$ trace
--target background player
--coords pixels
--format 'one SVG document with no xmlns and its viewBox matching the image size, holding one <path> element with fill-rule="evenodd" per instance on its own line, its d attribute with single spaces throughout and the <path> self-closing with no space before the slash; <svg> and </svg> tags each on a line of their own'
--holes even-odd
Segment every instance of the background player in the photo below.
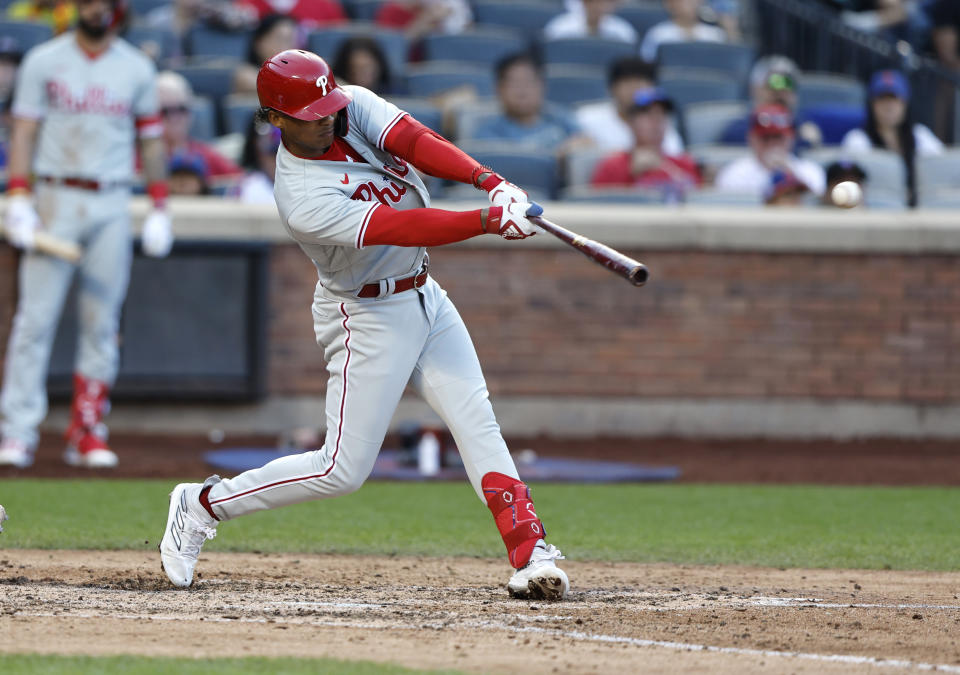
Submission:
<svg viewBox="0 0 960 675">
<path fill-rule="evenodd" d="M 170 220 L 163 207 L 166 195 L 165 162 L 154 84 L 155 68 L 144 54 L 114 35 L 125 14 L 125 0 L 78 0 L 77 28 L 28 51 L 18 74 L 9 160 L 9 195 L 4 228 L 10 242 L 26 251 L 19 268 L 20 295 L 7 354 L 0 407 L 3 416 L 0 465 L 30 466 L 38 439 L 37 428 L 47 412 L 45 382 L 55 329 L 75 270 L 79 273 L 79 326 L 71 423 L 67 433 L 66 463 L 91 468 L 116 466 L 117 456 L 108 448 L 102 418 L 108 407 L 108 393 L 118 370 L 117 319 L 126 293 L 131 257 L 131 236 L 128 209 L 134 165 L 134 140 L 139 136 L 144 176 L 155 205 L 143 227 L 143 249 L 149 255 L 166 256 L 172 244 Z M 57 237 L 81 244 L 85 254 L 77 265 L 32 251 L 35 233 L 42 226 Z M 36 190 L 36 208 L 29 191 L 32 165 Z"/>
<path fill-rule="evenodd" d="M 202 542 L 215 535 L 216 522 L 265 509 L 350 493 L 360 487 L 372 469 L 392 415 L 408 382 L 425 398 L 452 431 L 474 490 L 492 511 L 515 571 L 507 586 L 513 596 L 561 599 L 568 590 L 568 578 L 553 562 L 562 556 L 554 546 L 545 544 L 543 526 L 533 508 L 529 490 L 520 478 L 496 422 L 475 350 L 461 318 L 441 287 L 428 275 L 425 249 L 490 232 L 511 239 L 534 235 L 535 227 L 524 216 L 542 212 L 523 192 L 369 90 L 355 86 L 339 87 L 326 63 L 313 53 L 288 49 L 264 63 L 256 81 L 262 112 L 282 133 L 277 158 L 275 197 L 283 225 L 317 267 L 319 278 L 312 310 L 317 341 L 324 349 L 329 377 L 326 400 L 327 435 L 322 449 L 282 458 L 226 481 L 214 476 L 202 484 L 180 484 L 172 490 L 167 525 L 160 546 L 162 565 L 174 585 L 190 586 Z M 464 213 L 429 208 L 429 194 L 411 165 L 436 177 L 470 183 L 488 192 L 492 207 Z M 496 284 L 480 279 L 477 292 L 495 292 Z"/>
</svg>

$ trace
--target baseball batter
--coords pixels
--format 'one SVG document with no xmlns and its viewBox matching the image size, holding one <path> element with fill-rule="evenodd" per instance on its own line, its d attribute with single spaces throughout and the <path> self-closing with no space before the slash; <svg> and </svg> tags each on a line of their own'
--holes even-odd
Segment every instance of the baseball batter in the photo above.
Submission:
<svg viewBox="0 0 960 675">
<path fill-rule="evenodd" d="M 322 449 L 282 458 L 226 481 L 214 475 L 202 484 L 180 484 L 172 490 L 167 523 L 160 546 L 162 565 L 175 586 L 190 586 L 202 543 L 213 536 L 218 522 L 262 510 L 355 492 L 371 472 L 392 415 L 408 382 L 433 407 L 452 431 L 476 494 L 489 506 L 515 571 L 507 586 L 513 596 L 560 600 L 568 591 L 568 578 L 555 564 L 561 552 L 544 541 L 545 531 L 499 431 L 474 347 L 461 318 L 441 287 L 429 275 L 425 249 L 489 233 L 516 240 L 536 233 L 526 216 L 542 212 L 524 193 L 400 110 L 363 87 L 338 86 L 328 65 L 317 55 L 297 49 L 278 53 L 260 68 L 257 85 L 262 114 L 281 131 L 274 195 L 284 227 L 315 264 L 319 277 L 312 309 L 315 334 L 327 361 L 326 436 Z M 488 193 L 492 206 L 475 211 L 455 212 L 429 208 L 430 197 L 413 167 L 437 177 L 471 183 Z"/>
<path fill-rule="evenodd" d="M 4 226 L 8 241 L 24 250 L 19 269 L 19 301 L 8 346 L 0 404 L 1 417 L 0 464 L 26 467 L 32 463 L 37 442 L 37 428 L 47 412 L 45 381 L 55 331 L 74 272 L 79 275 L 79 327 L 71 421 L 64 458 L 68 464 L 92 468 L 116 466 L 118 456 L 108 447 L 102 418 L 108 407 L 108 393 L 118 370 L 117 319 L 126 293 L 131 258 L 131 236 L 128 208 L 134 165 L 134 143 L 139 137 L 144 175 L 156 206 L 144 224 L 143 249 L 148 255 L 166 256 L 172 244 L 170 220 L 163 207 L 166 190 L 162 128 L 154 88 L 154 66 L 144 54 L 114 35 L 125 11 L 125 0 L 78 0 L 77 28 L 28 51 L 18 73 L 10 146 L 8 195 Z M 58 238 L 79 244 L 85 253 L 76 265 L 33 250 L 36 233 L 42 228 Z"/>
</svg>

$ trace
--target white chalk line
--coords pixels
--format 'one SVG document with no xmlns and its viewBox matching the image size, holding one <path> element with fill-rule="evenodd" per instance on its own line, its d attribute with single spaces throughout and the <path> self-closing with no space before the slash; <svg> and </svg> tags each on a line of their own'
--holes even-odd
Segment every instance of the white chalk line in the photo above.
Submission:
<svg viewBox="0 0 960 675">
<path fill-rule="evenodd" d="M 462 622 L 456 627 L 469 627 L 520 633 L 534 633 L 591 642 L 627 644 L 639 647 L 651 647 L 668 649 L 676 651 L 691 651 L 771 658 L 791 658 L 822 662 L 955 673 L 960 673 L 960 666 L 864 656 L 753 649 L 736 647 L 727 647 L 599 634 L 531 626 L 517 626 L 500 622 L 475 620 Z M 303 620 L 291 620 L 256 618 L 205 617 L 204 622 L 223 623 L 295 624 L 358 629 L 421 630 L 427 625 L 412 626 L 325 620 L 313 617 Z M 50 612 L 18 612 L 14 616 L 162 621 L 184 621 L 182 615 L 114 614 L 84 612 L 54 613 Z M 447 630 L 448 626 L 439 624 L 432 627 Z"/>
</svg>

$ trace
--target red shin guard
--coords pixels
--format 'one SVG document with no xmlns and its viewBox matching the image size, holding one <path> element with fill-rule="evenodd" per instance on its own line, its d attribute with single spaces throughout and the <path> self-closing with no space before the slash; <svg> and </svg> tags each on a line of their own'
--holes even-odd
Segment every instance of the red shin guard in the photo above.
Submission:
<svg viewBox="0 0 960 675">
<path fill-rule="evenodd" d="M 519 480 L 498 472 L 489 472 L 483 476 L 481 484 L 485 499 L 495 519 L 496 524 L 506 546 L 510 563 L 516 570 L 524 567 L 529 561 L 533 549 L 537 541 L 545 536 L 544 527 L 534 510 L 529 488 Z"/>
<path fill-rule="evenodd" d="M 71 423 L 65 434 L 65 438 L 70 442 L 78 446 L 78 450 L 84 453 L 84 448 L 79 447 L 81 439 L 90 435 L 99 438 L 103 434 L 100 429 L 103 417 L 109 410 L 109 388 L 106 383 L 74 374 L 74 395 L 71 408 Z M 98 442 L 102 446 L 102 439 Z"/>
</svg>

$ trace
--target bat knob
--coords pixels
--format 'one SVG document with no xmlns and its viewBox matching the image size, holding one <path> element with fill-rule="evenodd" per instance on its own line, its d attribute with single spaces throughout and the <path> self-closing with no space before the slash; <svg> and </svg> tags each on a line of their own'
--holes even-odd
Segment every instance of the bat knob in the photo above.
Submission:
<svg viewBox="0 0 960 675">
<path fill-rule="evenodd" d="M 543 210 L 542 206 L 535 202 L 530 202 L 530 206 L 527 211 L 525 215 L 528 217 L 534 217 L 539 216 L 543 214 Z"/>
</svg>

